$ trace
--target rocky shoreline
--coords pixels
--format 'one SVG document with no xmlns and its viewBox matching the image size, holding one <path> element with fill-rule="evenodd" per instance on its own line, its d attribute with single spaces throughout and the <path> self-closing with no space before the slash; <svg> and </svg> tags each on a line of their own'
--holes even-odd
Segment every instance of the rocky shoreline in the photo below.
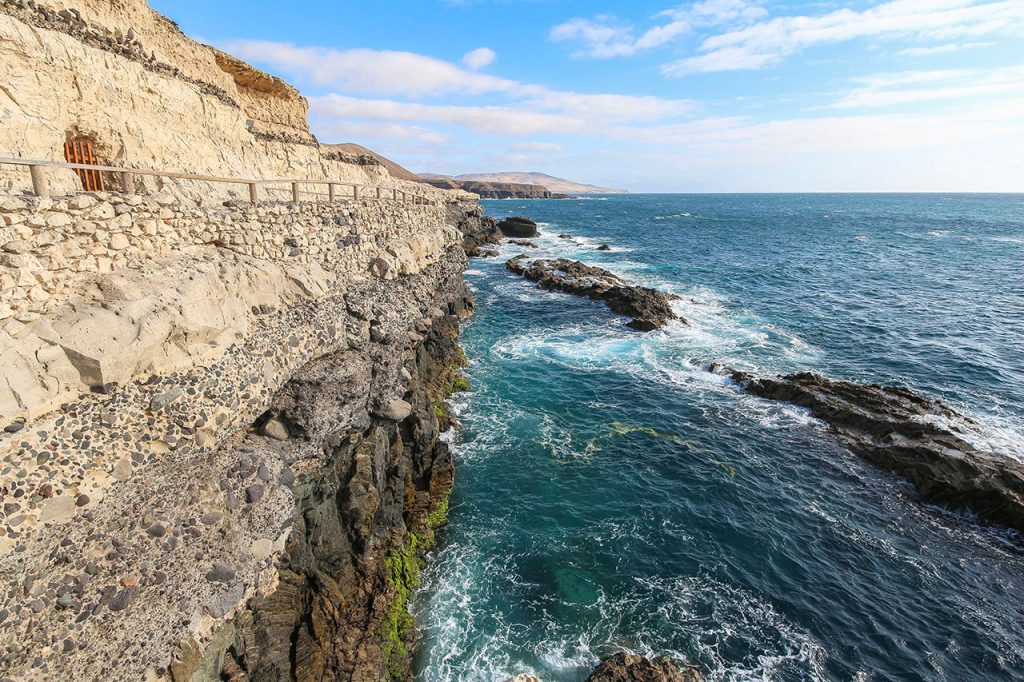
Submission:
<svg viewBox="0 0 1024 682">
<path fill-rule="evenodd" d="M 604 302 L 614 313 L 632 318 L 626 325 L 632 329 L 643 332 L 652 331 L 666 325 L 673 320 L 685 321 L 673 312 L 670 302 L 679 298 L 647 287 L 629 284 L 614 274 L 601 268 L 565 259 L 529 259 L 523 254 L 506 262 L 507 269 L 538 283 L 539 288 L 560 291 Z"/>
<path fill-rule="evenodd" d="M 728 377 L 746 392 L 766 399 L 787 402 L 808 409 L 812 416 L 829 424 L 831 432 L 851 451 L 879 466 L 897 473 L 915 486 L 926 501 L 956 509 L 968 509 L 987 521 L 1024 532 L 1024 466 L 1008 458 L 998 458 L 980 450 L 970 442 L 966 429 L 973 428 L 971 420 L 938 401 L 925 398 L 905 388 L 839 381 L 811 373 L 801 373 L 775 377 L 758 377 L 712 364 L 710 370 Z"/>
</svg>

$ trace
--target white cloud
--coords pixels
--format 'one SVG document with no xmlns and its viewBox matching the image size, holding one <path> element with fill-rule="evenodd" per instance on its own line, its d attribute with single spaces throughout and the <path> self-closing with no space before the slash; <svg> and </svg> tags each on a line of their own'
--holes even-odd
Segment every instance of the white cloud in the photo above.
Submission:
<svg viewBox="0 0 1024 682">
<path fill-rule="evenodd" d="M 669 76 L 679 76 L 696 72 L 707 72 L 761 68 L 781 61 L 786 57 L 813 46 L 864 38 L 874 39 L 911 36 L 919 40 L 947 40 L 960 37 L 975 37 L 999 33 L 1024 36 L 1024 3 L 1020 0 L 999 0 L 986 2 L 975 0 L 892 0 L 860 12 L 844 9 L 819 16 L 793 16 L 779 17 L 706 38 L 700 45 L 701 55 L 687 58 L 665 65 L 662 71 Z"/>
<path fill-rule="evenodd" d="M 971 42 L 967 43 L 949 43 L 931 46 L 921 47 L 912 47 L 901 49 L 896 53 L 902 56 L 917 57 L 926 57 L 938 54 L 945 54 L 955 52 L 966 49 L 970 49 L 990 46 L 995 43 L 990 42 Z"/>
<path fill-rule="evenodd" d="M 511 152 L 522 154 L 555 154 L 565 152 L 565 146 L 556 143 L 536 142 L 525 142 L 512 145 Z"/>
<path fill-rule="evenodd" d="M 462 57 L 462 63 L 468 68 L 474 71 L 487 67 L 494 62 L 497 56 L 494 50 L 484 47 L 470 51 Z"/>
<path fill-rule="evenodd" d="M 340 50 L 316 47 L 300 47 L 289 43 L 246 40 L 235 40 L 225 44 L 225 50 L 244 59 L 273 65 L 291 77 L 318 87 L 334 87 L 349 93 L 380 96 L 400 95 L 413 97 L 434 96 L 454 93 L 478 95 L 505 92 L 518 86 L 516 82 L 467 70 L 449 62 L 410 52 L 362 49 Z"/>
<path fill-rule="evenodd" d="M 451 63 L 415 53 L 357 49 L 341 51 L 316 47 L 297 47 L 291 44 L 260 41 L 232 41 L 226 46 L 243 58 L 271 65 L 302 83 L 336 88 L 348 95 L 364 95 L 420 99 L 428 96 L 489 94 L 511 100 L 512 106 L 528 110 L 568 113 L 604 121 L 650 121 L 689 113 L 698 106 L 692 100 L 668 99 L 651 96 L 638 96 L 562 91 L 474 72 Z M 466 54 L 464 60 L 482 64 L 495 54 L 487 47 Z"/>
<path fill-rule="evenodd" d="M 355 98 L 333 94 L 311 98 L 311 109 L 314 116 L 326 119 L 367 119 L 379 121 L 426 122 L 463 126 L 478 133 L 508 135 L 530 135 L 542 133 L 577 133 L 587 129 L 584 119 L 567 115 L 532 111 L 523 107 L 438 105 L 382 100 Z"/>
<path fill-rule="evenodd" d="M 678 38 L 693 32 L 695 27 L 716 26 L 728 23 L 743 25 L 766 16 L 767 12 L 759 3 L 749 0 L 705 0 L 660 12 L 654 16 L 666 22 L 647 29 L 638 35 L 633 27 L 618 24 L 615 18 L 608 15 L 599 15 L 593 19 L 575 18 L 554 27 L 549 34 L 549 39 L 555 42 L 577 42 L 583 45 L 572 54 L 577 57 L 606 58 L 628 56 L 669 44 Z"/>
<path fill-rule="evenodd" d="M 334 140 L 356 141 L 365 140 L 386 140 L 390 142 L 398 141 L 419 143 L 433 146 L 451 143 L 452 137 L 421 127 L 383 121 L 348 121 L 332 119 L 330 120 L 314 120 L 319 135 Z"/>
<path fill-rule="evenodd" d="M 969 98 L 978 98 L 1005 93 L 1024 92 L 1024 65 L 986 71 L 971 69 L 916 71 L 882 74 L 854 79 L 860 85 L 832 104 L 830 108 L 874 108 L 930 101 Z"/>
</svg>

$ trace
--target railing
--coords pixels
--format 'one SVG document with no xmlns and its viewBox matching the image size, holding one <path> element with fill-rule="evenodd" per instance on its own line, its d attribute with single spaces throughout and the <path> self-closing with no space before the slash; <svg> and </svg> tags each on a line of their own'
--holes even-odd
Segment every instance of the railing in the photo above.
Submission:
<svg viewBox="0 0 1024 682">
<path fill-rule="evenodd" d="M 259 203 L 259 188 L 270 185 L 290 185 L 291 201 L 298 203 L 301 199 L 300 187 L 304 185 L 326 185 L 328 202 L 365 199 L 390 200 L 406 204 L 438 205 L 437 201 L 423 194 L 395 188 L 372 187 L 355 183 L 344 183 L 327 180 L 289 179 L 250 179 L 230 178 L 145 169 L 61 162 L 7 158 L 0 157 L 0 165 L 28 166 L 34 193 L 42 198 L 50 196 L 46 172 L 49 167 L 74 170 L 88 170 L 115 173 L 121 175 L 123 192 L 132 195 L 136 192 L 135 177 L 140 175 L 218 183 L 239 184 L 248 185 L 250 202 Z M 338 188 L 349 188 L 348 196 L 339 195 Z M 325 195 L 315 193 L 319 198 Z"/>
</svg>

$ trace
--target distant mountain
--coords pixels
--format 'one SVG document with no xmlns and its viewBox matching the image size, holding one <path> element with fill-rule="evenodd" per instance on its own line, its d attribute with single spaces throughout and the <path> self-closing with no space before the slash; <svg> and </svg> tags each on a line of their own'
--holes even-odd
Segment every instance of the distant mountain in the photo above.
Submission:
<svg viewBox="0 0 1024 682">
<path fill-rule="evenodd" d="M 440 180 L 449 179 L 459 181 L 479 181 L 499 183 L 508 183 L 524 185 L 541 185 L 553 193 L 574 195 L 585 194 L 619 194 L 628 193 L 628 190 L 607 188 L 586 184 L 579 183 L 537 172 L 503 172 L 497 173 L 466 174 L 455 176 L 449 176 L 434 174 L 420 174 L 420 178 L 427 180 Z"/>
</svg>

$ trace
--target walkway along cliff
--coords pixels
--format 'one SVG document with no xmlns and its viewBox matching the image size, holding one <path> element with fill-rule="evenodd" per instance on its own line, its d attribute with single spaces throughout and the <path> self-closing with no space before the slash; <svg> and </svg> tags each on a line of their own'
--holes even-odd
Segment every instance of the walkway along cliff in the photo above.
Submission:
<svg viewBox="0 0 1024 682">
<path fill-rule="evenodd" d="M 1 156 L 59 161 L 68 140 L 89 142 L 102 164 L 231 177 L 331 180 L 422 195 L 419 203 L 394 201 L 391 191 L 329 201 L 324 187 L 292 196 L 285 184 L 251 204 L 245 187 L 139 176 L 138 186 L 124 187 L 110 174 L 106 192 L 84 192 L 75 172 L 48 168 L 51 197 L 34 196 L 26 168 L 0 168 L 0 459 L 0 679 L 355 680 L 409 679 L 413 631 L 406 607 L 423 554 L 445 517 L 454 471 L 440 433 L 449 426 L 445 397 L 466 386 L 458 371 L 465 361 L 456 343 L 460 320 L 472 312 L 459 222 L 480 212 L 473 196 L 403 183 L 369 159 L 322 150 L 305 125 L 305 101 L 285 83 L 189 39 L 140 1 L 34 3 L 0 1 Z"/>
</svg>

